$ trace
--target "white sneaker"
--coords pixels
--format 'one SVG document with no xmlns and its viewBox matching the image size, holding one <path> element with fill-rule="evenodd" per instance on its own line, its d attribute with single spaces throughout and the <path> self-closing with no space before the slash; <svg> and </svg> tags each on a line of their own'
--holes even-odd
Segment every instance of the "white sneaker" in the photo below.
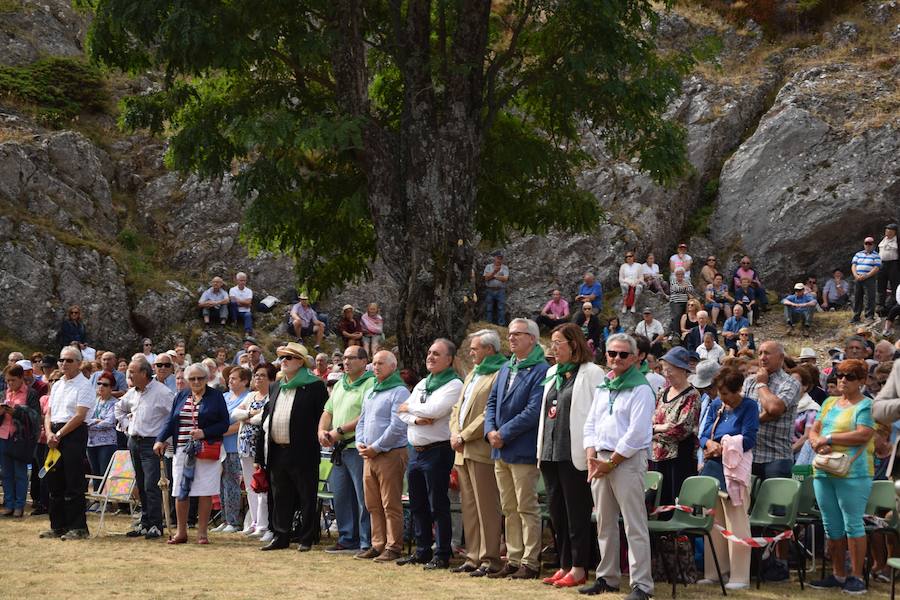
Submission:
<svg viewBox="0 0 900 600">
<path fill-rule="evenodd" d="M 749 589 L 750 586 L 749 583 L 731 582 L 725 584 L 726 590 L 740 590 Z"/>
<path fill-rule="evenodd" d="M 241 533 L 246 536 L 251 536 L 256 531 L 256 527 L 252 525 L 251 525 L 242 530 Z"/>
<path fill-rule="evenodd" d="M 214 532 L 216 533 L 221 532 L 228 526 L 227 523 L 223 522 L 223 523 L 216 527 L 210 530 L 210 532 Z"/>
<path fill-rule="evenodd" d="M 254 538 L 260 538 L 264 537 L 267 533 L 269 533 L 268 529 L 264 528 L 257 528 L 253 533 L 249 534 L 249 537 Z"/>
<path fill-rule="evenodd" d="M 232 525 L 228 525 L 223 529 L 222 528 L 221 533 L 236 533 L 242 531 L 237 527 Z"/>
<path fill-rule="evenodd" d="M 632 306 L 630 310 L 631 313 L 635 313 L 636 311 L 635 306 Z"/>
<path fill-rule="evenodd" d="M 272 531 L 266 531 L 266 533 L 261 537 L 259 541 L 265 544 L 269 543 L 270 542 L 274 539 L 274 535 Z"/>
<path fill-rule="evenodd" d="M 627 311 L 627 307 L 623 305 L 621 311 L 624 315 Z"/>
<path fill-rule="evenodd" d="M 696 582 L 697 585 L 718 585 L 718 580 L 717 580 L 706 578 L 702 579 L 701 579 Z"/>
</svg>

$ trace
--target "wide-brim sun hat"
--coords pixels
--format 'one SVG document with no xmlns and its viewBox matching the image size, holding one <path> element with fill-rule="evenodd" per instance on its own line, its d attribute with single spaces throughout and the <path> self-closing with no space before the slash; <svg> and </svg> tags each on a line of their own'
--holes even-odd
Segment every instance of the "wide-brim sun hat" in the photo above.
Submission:
<svg viewBox="0 0 900 600">
<path fill-rule="evenodd" d="M 688 376 L 688 382 L 696 388 L 706 388 L 712 385 L 713 380 L 720 370 L 722 366 L 716 361 L 711 359 L 707 359 L 699 362 L 696 367 L 696 373 L 692 375 Z"/>
<path fill-rule="evenodd" d="M 689 351 L 682 346 L 675 346 L 658 360 L 666 362 L 675 367 L 691 372 L 694 372 L 689 362 L 689 360 L 691 355 Z"/>
</svg>

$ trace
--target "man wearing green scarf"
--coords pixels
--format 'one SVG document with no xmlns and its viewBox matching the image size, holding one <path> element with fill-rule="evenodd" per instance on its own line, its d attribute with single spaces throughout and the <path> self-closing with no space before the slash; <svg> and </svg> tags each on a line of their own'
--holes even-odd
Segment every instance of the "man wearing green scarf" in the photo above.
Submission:
<svg viewBox="0 0 900 600">
<path fill-rule="evenodd" d="M 281 362 L 282 379 L 270 385 L 269 402 L 265 405 L 262 418 L 266 435 L 259 436 L 257 460 L 267 468 L 274 508 L 271 521 L 274 538 L 263 550 L 287 549 L 292 529 L 295 507 L 299 505 L 301 521 L 299 551 L 309 551 L 314 541 L 320 523 L 316 512 L 320 448 L 316 430 L 327 398 L 325 383 L 309 371 L 312 361 L 304 345 L 292 341 L 276 350 Z"/>
<path fill-rule="evenodd" d="M 508 337 L 513 355 L 500 371 L 490 393 L 486 407 L 484 428 L 487 440 L 491 445 L 505 525 L 508 561 L 502 570 L 488 577 L 495 578 L 536 579 L 539 575 L 540 567 L 539 556 L 541 545 L 541 520 L 536 488 L 540 472 L 537 466 L 537 435 L 546 373 L 549 367 L 539 344 L 539 331 L 537 323 L 529 319 L 517 318 L 510 321 Z"/>
<path fill-rule="evenodd" d="M 451 413 L 450 422 L 451 444 L 456 453 L 454 462 L 458 473 L 467 556 L 464 564 L 451 570 L 456 573 L 468 573 L 475 578 L 499 571 L 502 566 L 500 559 L 500 503 L 490 445 L 484 440 L 484 410 L 490 393 L 499 371 L 508 360 L 500 352 L 500 338 L 495 330 L 485 329 L 472 334 L 469 341 L 469 354 L 475 366 L 464 380 L 461 394 Z"/>
<path fill-rule="evenodd" d="M 320 419 L 318 434 L 320 445 L 333 448 L 333 466 L 329 479 L 329 488 L 334 494 L 334 507 L 338 530 L 337 542 L 324 550 L 329 553 L 357 553 L 370 547 L 370 516 L 365 507 L 363 480 L 363 459 L 356 450 L 355 431 L 362 407 L 363 400 L 375 384 L 375 378 L 372 372 L 366 370 L 369 355 L 362 346 L 350 346 L 343 351 L 344 373 L 334 386 Z"/>
<path fill-rule="evenodd" d="M 578 590 L 586 594 L 618 592 L 621 579 L 619 547 L 619 516 L 623 517 L 628 545 L 631 593 L 626 596 L 626 600 L 647 600 L 654 590 L 650 566 L 650 546 L 643 487 L 644 478 L 647 468 L 647 452 L 652 440 L 652 421 L 655 408 L 655 396 L 649 383 L 639 369 L 638 347 L 635 339 L 626 334 L 614 334 L 607 339 L 607 363 L 611 370 L 606 379 L 596 390 L 590 412 L 584 428 L 584 445 L 597 515 L 598 540 L 601 558 L 595 582 Z"/>
<path fill-rule="evenodd" d="M 450 414 L 462 388 L 462 383 L 452 366 L 457 347 L 449 340 L 439 337 L 429 348 L 426 358 L 426 368 L 429 375 L 415 386 L 408 401 L 399 407 L 400 417 L 408 425 L 407 434 L 413 449 L 407 471 L 410 511 L 414 526 L 416 553 L 397 561 L 398 565 L 421 564 L 425 570 L 448 569 L 451 555 L 451 519 L 449 495 L 449 479 L 454 459 L 454 453 L 450 443 Z M 436 541 L 436 548 L 432 553 L 432 546 Z"/>
</svg>

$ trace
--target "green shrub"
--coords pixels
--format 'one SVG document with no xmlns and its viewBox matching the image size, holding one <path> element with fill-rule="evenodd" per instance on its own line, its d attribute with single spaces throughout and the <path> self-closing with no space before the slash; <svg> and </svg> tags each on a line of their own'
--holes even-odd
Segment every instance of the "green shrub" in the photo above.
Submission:
<svg viewBox="0 0 900 600">
<path fill-rule="evenodd" d="M 37 118 L 46 125 L 58 127 L 82 113 L 101 112 L 105 110 L 108 98 L 103 76 L 97 68 L 78 59 L 57 57 L 50 57 L 22 67 L 0 66 L 0 99 L 7 99 L 22 103 L 31 108 Z"/>
</svg>

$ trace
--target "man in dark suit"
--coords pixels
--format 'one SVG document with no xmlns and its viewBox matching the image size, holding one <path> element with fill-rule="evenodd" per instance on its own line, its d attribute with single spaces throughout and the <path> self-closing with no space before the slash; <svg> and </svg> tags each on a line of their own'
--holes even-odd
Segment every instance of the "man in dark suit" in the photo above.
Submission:
<svg viewBox="0 0 900 600">
<path fill-rule="evenodd" d="M 327 397 L 325 383 L 309 371 L 313 361 L 302 344 L 291 342 L 276 351 L 281 360 L 282 379 L 269 387 L 269 400 L 263 411 L 263 435 L 258 436 L 256 461 L 267 468 L 274 508 L 271 521 L 274 538 L 262 551 L 288 548 L 289 544 L 295 507 L 300 506 L 299 551 L 309 551 L 314 541 L 319 521 L 316 512 L 320 448 L 317 435 L 319 422 Z"/>
<path fill-rule="evenodd" d="M 530 319 L 517 318 L 510 323 L 508 337 L 513 357 L 500 370 L 487 401 L 484 426 L 485 438 L 492 447 L 491 458 L 495 460 L 495 470 L 505 522 L 508 563 L 499 572 L 486 575 L 491 578 L 508 577 L 518 579 L 533 579 L 538 577 L 540 569 L 539 554 L 541 543 L 541 519 L 536 487 L 540 473 L 536 465 L 537 434 L 543 391 L 543 383 L 548 367 L 540 346 L 538 325 Z"/>
<path fill-rule="evenodd" d="M 684 338 L 684 347 L 693 353 L 703 343 L 705 334 L 711 332 L 716 342 L 718 342 L 718 337 L 717 330 L 714 324 L 710 323 L 708 312 L 700 310 L 697 314 L 697 319 L 698 325 L 692 328 Z"/>
</svg>

